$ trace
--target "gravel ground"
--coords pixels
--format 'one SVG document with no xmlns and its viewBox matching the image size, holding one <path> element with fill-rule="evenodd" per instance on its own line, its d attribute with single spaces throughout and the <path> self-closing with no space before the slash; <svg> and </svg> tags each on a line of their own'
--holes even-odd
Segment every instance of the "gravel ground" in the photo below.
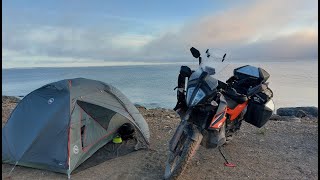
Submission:
<svg viewBox="0 0 320 180">
<path fill-rule="evenodd" d="M 229 160 L 237 166 L 235 167 L 225 167 L 223 158 L 217 149 L 206 149 L 201 146 L 197 153 L 188 166 L 181 178 L 186 180 L 205 179 L 291 179 L 318 179 L 318 119 L 303 119 L 300 121 L 269 121 L 264 127 L 259 129 L 249 124 L 244 122 L 239 133 L 236 136 L 231 143 L 223 147 L 223 149 Z M 71 179 L 117 179 L 121 180 L 142 179 L 154 180 L 163 178 L 164 168 L 168 146 L 168 142 L 174 132 L 179 120 L 174 111 L 165 109 L 147 109 L 140 107 L 139 110 L 148 122 L 151 134 L 151 150 L 141 150 L 113 159 L 103 162 L 95 166 L 77 172 L 71 175 Z M 14 179 L 67 179 L 66 175 L 43 170 L 16 166 L 10 177 L 7 176 L 14 165 L 2 164 L 2 177 Z M 15 100 L 2 98 L 2 127 L 3 127 L 11 111 L 16 105 Z M 96 158 L 96 154 L 90 158 Z"/>
</svg>

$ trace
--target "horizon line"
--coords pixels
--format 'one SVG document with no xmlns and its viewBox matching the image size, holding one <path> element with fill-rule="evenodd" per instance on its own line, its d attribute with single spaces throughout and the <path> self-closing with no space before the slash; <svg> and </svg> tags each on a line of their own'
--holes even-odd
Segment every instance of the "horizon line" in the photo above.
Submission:
<svg viewBox="0 0 320 180">
<path fill-rule="evenodd" d="M 77 65 L 72 64 L 64 65 L 57 65 L 51 66 L 47 65 L 41 66 L 36 66 L 28 67 L 30 66 L 22 67 L 2 67 L 2 69 L 26 69 L 47 68 L 79 68 L 100 67 L 108 67 L 129 66 L 141 66 L 162 65 L 167 65 L 186 64 L 197 63 L 197 61 L 180 61 L 176 62 L 129 62 L 131 63 L 125 62 L 111 62 L 99 65 L 93 62 L 91 66 L 90 63 L 80 63 Z M 250 59 L 243 60 L 245 59 L 235 59 L 230 61 L 226 61 L 228 62 L 235 63 L 240 63 L 240 64 L 249 62 L 252 63 L 272 63 L 293 62 L 305 62 L 298 59 L 284 59 L 279 61 L 273 60 L 253 61 L 253 59 L 249 60 Z M 311 58 L 306 60 L 310 61 L 314 61 L 318 62 L 318 58 Z M 244 62 L 241 61 L 246 61 Z"/>
</svg>

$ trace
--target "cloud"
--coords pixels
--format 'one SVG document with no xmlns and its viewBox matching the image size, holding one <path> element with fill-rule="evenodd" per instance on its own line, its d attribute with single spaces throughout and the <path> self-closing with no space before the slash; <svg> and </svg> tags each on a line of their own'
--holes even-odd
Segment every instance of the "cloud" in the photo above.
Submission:
<svg viewBox="0 0 320 180">
<path fill-rule="evenodd" d="M 106 62 L 137 62 L 146 61 L 150 62 L 159 61 L 171 62 L 193 60 L 188 49 L 193 46 L 203 50 L 207 48 L 217 48 L 226 50 L 230 60 L 245 59 L 267 60 L 271 59 L 275 60 L 305 58 L 317 58 L 318 34 L 318 28 L 317 1 L 313 0 L 303 1 L 294 0 L 288 1 L 265 0 L 261 1 L 249 1 L 253 4 L 246 4 L 203 16 L 189 21 L 181 23 L 177 26 L 170 26 L 165 29 L 157 29 L 154 21 L 152 25 L 142 23 L 142 21 L 128 18 L 122 18 L 113 17 L 103 24 L 95 23 L 93 25 L 81 26 L 81 21 L 77 19 L 78 26 L 64 23 L 60 26 L 56 24 L 49 25 L 33 24 L 15 24 L 8 21 L 4 24 L 2 32 L 2 46 L 4 52 L 2 56 L 4 67 L 14 67 L 26 64 L 30 66 L 57 64 L 65 65 L 74 63 L 91 64 L 102 64 Z M 24 64 L 23 60 L 28 60 Z"/>
<path fill-rule="evenodd" d="M 263 41 L 259 41 L 245 45 L 246 46 L 236 47 L 230 50 L 232 53 L 230 59 L 251 60 L 270 60 L 274 61 L 289 60 L 305 60 L 316 59 L 318 56 L 318 35 L 317 31 L 313 30 L 305 30 L 299 31 L 288 35 L 282 36 L 275 39 Z"/>
<path fill-rule="evenodd" d="M 306 33 L 305 26 L 309 27 L 313 32 L 317 31 L 317 10 L 313 9 L 305 8 L 305 3 L 310 5 L 317 4 L 316 0 L 308 3 L 304 1 L 274 1 L 259 1 L 249 6 L 233 8 L 220 13 L 221 14 L 208 15 L 197 20 L 188 23 L 177 32 L 168 32 L 161 37 L 152 41 L 145 47 L 146 53 L 152 54 L 160 51 L 175 54 L 181 54 L 193 45 L 201 49 L 212 48 L 217 48 L 226 49 L 228 52 L 243 49 L 250 47 L 252 52 L 256 47 L 254 46 L 259 46 L 261 54 L 254 53 L 260 57 L 266 56 L 271 57 L 266 52 L 272 51 L 275 58 L 279 52 L 279 56 L 284 57 L 283 53 L 288 52 L 285 57 L 292 58 L 299 54 L 300 50 L 310 47 L 314 50 L 318 42 L 314 43 L 318 36 L 316 32 L 312 34 L 312 38 L 300 35 Z M 297 46 L 302 48 L 295 48 L 295 54 L 288 51 L 294 46 L 283 46 L 279 45 L 290 45 L 292 40 Z M 276 47 L 280 49 L 275 50 L 264 51 L 263 47 L 270 49 Z M 252 54 L 241 53 L 241 55 L 244 59 Z M 303 43 L 299 44 L 295 39 L 303 40 Z M 293 28 L 296 31 L 290 32 Z M 306 54 L 304 50 L 301 54 Z M 280 43 L 278 46 L 274 43 Z M 301 29 L 300 24 L 303 24 Z M 300 37 L 295 37 L 297 35 Z"/>
<path fill-rule="evenodd" d="M 2 42 L 3 47 L 10 50 L 19 51 L 24 54 L 32 56 L 36 55 L 40 55 L 56 57 L 90 58 L 98 59 L 111 60 L 114 58 L 118 58 L 123 57 L 124 59 L 130 57 L 125 55 L 129 53 L 132 54 L 140 47 L 147 43 L 153 36 L 147 35 L 135 34 L 133 33 L 129 34 L 114 32 L 107 29 L 83 28 L 59 27 L 45 26 L 27 27 L 29 26 L 19 27 L 13 26 L 6 29 L 3 35 L 4 38 Z"/>
</svg>

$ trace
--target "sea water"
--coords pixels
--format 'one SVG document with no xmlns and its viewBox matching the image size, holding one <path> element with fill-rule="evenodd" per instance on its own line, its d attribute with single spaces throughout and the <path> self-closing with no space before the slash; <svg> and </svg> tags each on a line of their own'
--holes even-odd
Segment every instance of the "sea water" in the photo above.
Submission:
<svg viewBox="0 0 320 180">
<path fill-rule="evenodd" d="M 142 105 L 148 108 L 162 107 L 172 109 L 176 103 L 176 91 L 172 90 L 177 86 L 177 79 L 181 64 L 171 64 L 167 65 L 152 65 L 130 66 L 96 67 L 40 68 L 16 69 L 3 69 L 2 74 L 2 94 L 13 96 L 24 96 L 36 89 L 46 84 L 64 79 L 76 78 L 80 77 L 98 80 L 113 85 L 126 95 L 133 103 Z M 314 106 L 318 107 L 318 61 L 308 61 L 300 62 L 277 62 L 255 63 L 250 63 L 250 65 L 261 67 L 270 73 L 269 85 L 274 93 L 274 100 L 276 107 L 305 106 Z M 233 63 L 226 62 L 222 63 L 211 63 L 216 69 L 216 73 L 215 77 L 223 81 L 227 80 L 233 73 L 233 69 L 247 64 L 245 63 Z M 188 65 L 193 69 L 197 67 L 196 63 Z"/>
</svg>

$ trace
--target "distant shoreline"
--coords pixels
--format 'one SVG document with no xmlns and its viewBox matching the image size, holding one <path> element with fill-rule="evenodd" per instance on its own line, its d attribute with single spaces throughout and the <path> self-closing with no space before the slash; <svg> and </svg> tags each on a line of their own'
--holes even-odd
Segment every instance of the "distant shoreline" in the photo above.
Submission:
<svg viewBox="0 0 320 180">
<path fill-rule="evenodd" d="M 87 66 L 57 66 L 51 67 L 47 66 L 33 67 L 21 67 L 5 68 L 1 68 L 5 70 L 16 69 L 14 70 L 21 69 L 40 69 L 57 68 L 96 68 L 113 67 L 127 67 L 144 66 L 153 66 L 170 65 L 178 65 L 187 64 L 191 64 L 195 63 L 191 61 L 189 62 L 166 62 L 160 63 L 162 62 L 154 63 L 144 63 L 138 64 L 140 63 L 134 64 L 123 64 L 107 65 L 103 65 L 97 66 L 99 65 Z"/>
<path fill-rule="evenodd" d="M 197 61 L 188 61 L 182 62 L 184 61 L 178 62 L 155 62 L 154 63 L 150 62 L 151 63 L 143 62 L 139 62 L 135 64 L 115 64 L 105 65 L 81 66 L 56 66 L 52 67 L 48 66 L 30 67 L 11 67 L 1 68 L 4 70 L 9 70 L 16 69 L 14 70 L 21 69 L 38 69 L 57 68 L 89 68 L 118 67 L 122 67 L 141 66 L 152 66 L 171 65 L 197 65 Z M 283 60 L 279 61 L 271 60 L 260 61 L 252 60 L 240 60 L 226 61 L 226 64 L 230 63 L 235 64 L 245 64 L 274 63 L 305 63 L 306 61 L 305 60 L 301 61 L 301 59 L 292 59 L 288 60 Z M 318 59 L 308 59 L 307 62 L 314 62 L 318 62 Z"/>
</svg>

